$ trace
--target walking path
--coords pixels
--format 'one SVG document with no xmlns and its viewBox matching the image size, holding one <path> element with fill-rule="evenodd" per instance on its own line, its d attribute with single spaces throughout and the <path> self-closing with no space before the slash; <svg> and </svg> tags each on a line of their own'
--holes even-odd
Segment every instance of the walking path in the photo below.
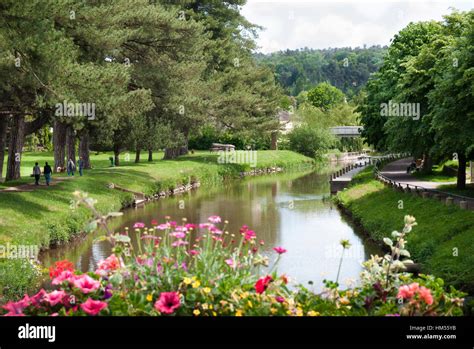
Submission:
<svg viewBox="0 0 474 349">
<path fill-rule="evenodd" d="M 455 184 L 455 182 L 435 182 L 425 181 L 421 180 L 410 174 L 406 172 L 407 168 L 410 164 L 412 162 L 412 158 L 404 158 L 387 164 L 380 172 L 384 176 L 393 181 L 404 184 L 409 184 L 415 186 L 415 185 L 426 189 L 435 189 L 442 185 L 446 185 Z"/>
<path fill-rule="evenodd" d="M 0 189 L 0 193 L 4 192 L 11 193 L 27 192 L 31 192 L 35 190 L 48 187 L 45 183 L 44 177 L 41 177 L 40 184 L 36 185 L 33 183 L 22 184 L 17 186 L 8 187 L 6 188 Z M 53 177 L 51 183 L 50 181 L 50 186 L 54 186 L 67 180 L 71 180 L 75 177 Z M 32 182 L 34 182 L 34 178 L 32 178 Z"/>
<path fill-rule="evenodd" d="M 474 199 L 472 198 L 456 195 L 437 189 L 440 185 L 448 185 L 457 183 L 455 182 L 432 182 L 420 180 L 412 175 L 407 173 L 406 170 L 413 158 L 404 158 L 399 160 L 389 163 L 379 172 L 379 178 L 387 183 L 387 180 L 392 181 L 395 185 L 407 190 L 415 188 L 417 192 L 422 192 L 423 197 L 432 197 L 448 204 L 453 204 L 469 210 L 474 210 Z"/>
</svg>

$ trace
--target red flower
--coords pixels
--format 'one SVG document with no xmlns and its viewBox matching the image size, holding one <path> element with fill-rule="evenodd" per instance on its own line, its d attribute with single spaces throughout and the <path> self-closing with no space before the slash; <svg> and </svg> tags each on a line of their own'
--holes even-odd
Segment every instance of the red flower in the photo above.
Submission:
<svg viewBox="0 0 474 349">
<path fill-rule="evenodd" d="M 258 294 L 262 294 L 268 287 L 271 281 L 273 281 L 273 279 L 272 277 L 268 275 L 268 276 L 260 278 L 256 283 L 255 285 L 255 289 Z"/>
<path fill-rule="evenodd" d="M 163 314 L 171 314 L 180 307 L 180 301 L 179 294 L 176 292 L 164 292 L 160 294 L 160 298 L 155 302 L 154 306 L 156 310 Z"/>
<path fill-rule="evenodd" d="M 159 224 L 157 220 L 156 219 L 152 219 L 151 221 L 151 225 L 153 226 L 157 226 Z"/>
<path fill-rule="evenodd" d="M 54 267 L 50 267 L 49 272 L 51 280 L 52 279 L 58 277 L 64 271 L 69 271 L 73 272 L 74 270 L 74 264 L 67 260 L 61 260 L 63 261 L 59 261 L 55 262 L 55 266 Z"/>
</svg>

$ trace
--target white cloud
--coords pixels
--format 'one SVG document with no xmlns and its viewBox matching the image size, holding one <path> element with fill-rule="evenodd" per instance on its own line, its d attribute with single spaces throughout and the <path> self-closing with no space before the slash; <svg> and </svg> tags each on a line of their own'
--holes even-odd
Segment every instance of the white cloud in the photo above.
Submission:
<svg viewBox="0 0 474 349">
<path fill-rule="evenodd" d="M 449 7 L 453 7 L 463 10 L 471 9 L 470 2 L 465 1 L 431 0 L 406 1 L 397 0 L 381 1 L 331 0 L 333 1 L 321 0 L 306 1 L 298 0 L 248 0 L 242 11 L 243 15 L 256 24 L 263 26 L 265 30 L 261 31 L 257 42 L 263 52 L 272 52 L 277 50 L 294 49 L 304 47 L 317 48 L 371 45 L 375 44 L 388 45 L 391 38 L 411 21 L 432 20 L 440 20 L 443 15 L 450 12 Z"/>
</svg>

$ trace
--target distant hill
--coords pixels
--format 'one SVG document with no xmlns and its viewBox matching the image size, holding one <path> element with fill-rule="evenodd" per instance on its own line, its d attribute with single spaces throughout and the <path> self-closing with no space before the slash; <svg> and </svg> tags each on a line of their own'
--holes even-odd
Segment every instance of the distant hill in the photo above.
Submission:
<svg viewBox="0 0 474 349">
<path fill-rule="evenodd" d="M 376 46 L 365 48 L 351 48 L 305 49 L 281 51 L 268 54 L 255 54 L 257 60 L 272 68 L 275 73 L 277 79 L 285 90 L 287 94 L 295 96 L 302 91 L 307 90 L 320 82 L 327 81 L 342 90 L 350 97 L 359 91 L 366 83 L 370 74 L 378 70 L 382 63 L 386 47 Z"/>
</svg>

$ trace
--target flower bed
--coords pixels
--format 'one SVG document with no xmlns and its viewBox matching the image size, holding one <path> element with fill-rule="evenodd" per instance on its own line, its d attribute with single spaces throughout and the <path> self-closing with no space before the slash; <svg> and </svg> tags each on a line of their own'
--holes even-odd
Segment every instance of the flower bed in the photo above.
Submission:
<svg viewBox="0 0 474 349">
<path fill-rule="evenodd" d="M 366 315 L 462 315 L 463 294 L 451 287 L 446 289 L 441 279 L 426 275 L 414 276 L 404 271 L 406 263 L 411 263 L 406 246 L 406 237 L 416 224 L 414 218 L 407 216 L 402 232 L 392 232 L 392 239 L 386 238 L 385 242 L 391 249 L 391 253 L 383 257 L 374 256 L 364 263 L 360 286 L 341 290 L 337 282 L 325 281 L 325 289 L 317 295 L 299 284 L 289 288 L 289 277 L 277 272 L 278 261 L 287 251 L 282 247 L 275 247 L 276 261 L 270 268 L 268 256 L 261 255 L 259 249 L 264 242 L 257 239 L 256 233 L 244 225 L 236 235 L 226 231 L 226 224 L 217 216 L 211 216 L 206 223 L 194 224 L 184 221 L 180 224 L 169 219 L 160 224 L 153 220 L 148 228 L 144 223 L 136 223 L 132 230 L 121 233 L 110 233 L 105 237 L 113 246 L 113 254 L 99 263 L 96 272 L 82 273 L 74 270 L 72 263 L 60 260 L 50 270 L 51 283 L 56 289 L 49 292 L 42 289 L 35 295 L 26 295 L 17 302 L 10 301 L 2 307 L 6 316 L 36 315 L 55 316 L 107 315 L 222 316 L 271 316 Z M 131 243 L 130 234 L 137 234 L 140 242 L 136 246 Z M 93 207 L 94 202 L 86 197 L 81 197 L 79 201 Z M 341 241 L 342 251 L 350 247 L 347 241 Z M 104 217 L 98 217 L 99 223 L 104 221 Z"/>
</svg>

